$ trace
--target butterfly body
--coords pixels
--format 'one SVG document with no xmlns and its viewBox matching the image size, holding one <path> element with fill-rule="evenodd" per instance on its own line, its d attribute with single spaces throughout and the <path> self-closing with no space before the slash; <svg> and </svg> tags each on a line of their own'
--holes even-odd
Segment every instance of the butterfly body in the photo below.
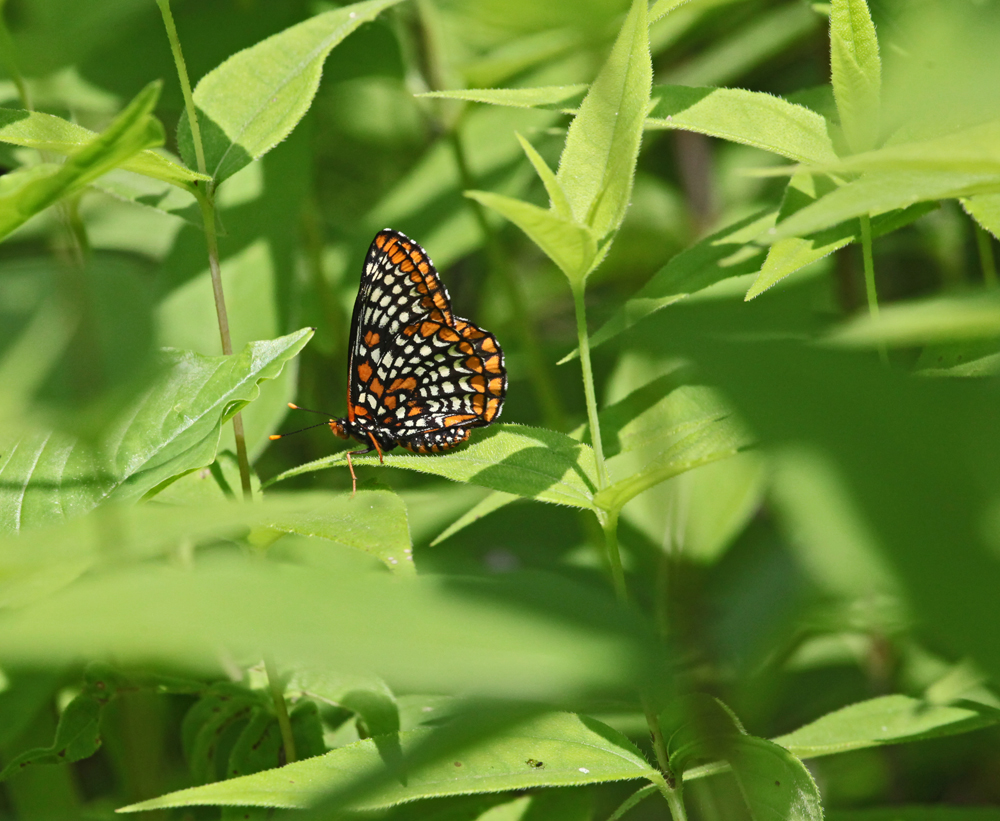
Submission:
<svg viewBox="0 0 1000 821">
<path fill-rule="evenodd" d="M 503 353 L 494 335 L 451 312 L 450 298 L 424 249 L 401 233 L 388 229 L 378 232 L 367 253 L 352 317 L 347 395 L 348 416 L 328 422 L 332 432 L 342 438 L 352 438 L 366 445 L 365 453 L 375 450 L 380 454 L 399 446 L 416 453 L 434 453 L 447 450 L 467 440 L 472 428 L 492 424 L 501 414 L 507 383 Z"/>
</svg>

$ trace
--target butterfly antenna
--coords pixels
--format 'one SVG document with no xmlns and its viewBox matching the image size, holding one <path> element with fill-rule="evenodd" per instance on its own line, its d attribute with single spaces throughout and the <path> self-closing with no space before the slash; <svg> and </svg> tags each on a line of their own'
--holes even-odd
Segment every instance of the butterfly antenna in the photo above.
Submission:
<svg viewBox="0 0 1000 821">
<path fill-rule="evenodd" d="M 318 427 L 326 426 L 329 423 L 322 422 L 297 430 L 279 434 L 270 435 L 268 438 L 273 441 L 288 436 L 306 431 Z"/>
<path fill-rule="evenodd" d="M 321 415 L 334 420 L 335 415 L 327 412 L 310 409 L 299 406 L 290 402 L 286 404 L 290 409 L 303 411 Z"/>
</svg>

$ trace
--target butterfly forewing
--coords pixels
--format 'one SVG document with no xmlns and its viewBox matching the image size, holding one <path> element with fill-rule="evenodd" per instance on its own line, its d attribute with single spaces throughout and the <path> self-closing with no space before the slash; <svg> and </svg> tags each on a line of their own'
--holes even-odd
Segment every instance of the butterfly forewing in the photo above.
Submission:
<svg viewBox="0 0 1000 821">
<path fill-rule="evenodd" d="M 385 450 L 398 444 L 416 452 L 445 450 L 467 439 L 469 428 L 491 424 L 500 414 L 506 390 L 506 375 L 501 348 L 492 334 L 451 313 L 450 299 L 424 249 L 401 233 L 387 229 L 378 233 L 368 252 L 352 320 L 351 349 L 348 399 L 350 421 L 359 420 L 366 432 L 370 430 Z"/>
</svg>

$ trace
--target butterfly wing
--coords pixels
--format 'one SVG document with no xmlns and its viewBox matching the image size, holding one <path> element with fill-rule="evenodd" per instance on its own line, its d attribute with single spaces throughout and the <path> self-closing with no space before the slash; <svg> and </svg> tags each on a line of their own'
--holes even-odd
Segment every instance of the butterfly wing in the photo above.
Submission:
<svg viewBox="0 0 1000 821">
<path fill-rule="evenodd" d="M 377 234 L 368 252 L 352 320 L 348 405 L 351 422 L 357 415 L 370 421 L 376 435 L 387 448 L 398 443 L 417 452 L 447 449 L 468 437 L 468 428 L 491 424 L 501 413 L 507 383 L 502 351 L 494 335 L 453 314 L 448 294 L 424 249 L 401 233 L 387 229 Z"/>
</svg>

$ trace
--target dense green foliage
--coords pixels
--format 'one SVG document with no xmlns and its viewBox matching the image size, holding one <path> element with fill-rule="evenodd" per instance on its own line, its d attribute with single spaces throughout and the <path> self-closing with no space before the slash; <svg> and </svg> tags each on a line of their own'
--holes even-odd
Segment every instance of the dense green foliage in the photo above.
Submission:
<svg viewBox="0 0 1000 821">
<path fill-rule="evenodd" d="M 303 0 L 0 0 L 0 582 L 0 819 L 194 818 L 371 818 L 464 821 L 602 821 L 621 818 L 966 821 L 1000 817 L 1000 616 L 999 299 L 995 256 L 1000 210 L 1000 1 L 878 0 L 372 0 L 341 6 Z M 511 378 L 503 419 L 449 454 L 357 456 L 358 490 L 326 425 L 273 443 L 268 435 L 309 424 L 287 402 L 344 415 L 348 329 L 363 256 L 377 229 L 403 230 L 431 253 L 460 313 L 498 335 Z"/>
</svg>

